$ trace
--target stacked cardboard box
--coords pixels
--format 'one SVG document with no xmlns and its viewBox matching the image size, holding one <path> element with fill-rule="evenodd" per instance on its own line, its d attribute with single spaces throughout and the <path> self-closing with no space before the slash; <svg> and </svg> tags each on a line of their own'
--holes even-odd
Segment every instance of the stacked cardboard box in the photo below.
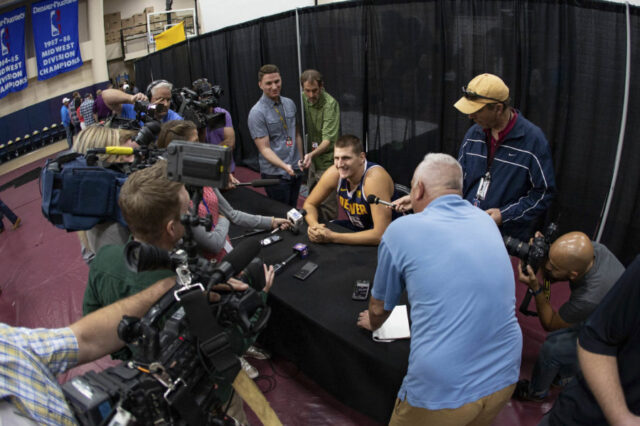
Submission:
<svg viewBox="0 0 640 426">
<path fill-rule="evenodd" d="M 121 26 L 121 19 L 120 12 L 116 12 L 116 13 L 109 14 L 105 14 L 104 17 L 104 21 L 105 31 L 113 30 L 117 29 L 119 30 Z"/>
<path fill-rule="evenodd" d="M 105 39 L 106 44 L 116 43 L 120 43 L 120 37 L 121 21 L 120 12 L 109 14 L 105 14 L 104 17 Z"/>
</svg>

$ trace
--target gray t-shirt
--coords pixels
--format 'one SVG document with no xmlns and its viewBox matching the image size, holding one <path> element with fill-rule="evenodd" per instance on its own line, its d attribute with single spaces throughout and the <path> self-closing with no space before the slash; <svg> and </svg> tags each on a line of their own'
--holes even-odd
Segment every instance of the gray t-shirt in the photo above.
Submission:
<svg viewBox="0 0 640 426">
<path fill-rule="evenodd" d="M 280 102 L 276 104 L 275 102 L 263 94 L 257 103 L 251 108 L 248 118 L 248 128 L 253 139 L 268 136 L 271 148 L 281 160 L 295 169 L 300 158 L 296 143 L 296 105 L 291 99 L 280 96 Z M 259 162 L 261 174 L 280 175 L 289 180 L 289 175 L 282 169 L 272 164 L 259 154 Z"/>
<path fill-rule="evenodd" d="M 579 323 L 585 321 L 616 282 L 623 273 L 625 268 L 614 255 L 603 245 L 593 241 L 595 259 L 592 268 L 579 280 L 575 282 L 570 282 L 570 288 L 571 292 L 569 300 L 561 306 L 558 313 L 563 320 L 568 323 L 573 324 Z"/>
</svg>

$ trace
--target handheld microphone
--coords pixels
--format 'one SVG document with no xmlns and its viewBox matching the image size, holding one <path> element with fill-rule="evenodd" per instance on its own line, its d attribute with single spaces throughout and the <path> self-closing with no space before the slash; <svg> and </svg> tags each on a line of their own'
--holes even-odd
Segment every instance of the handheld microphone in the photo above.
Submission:
<svg viewBox="0 0 640 426">
<path fill-rule="evenodd" d="M 291 227 L 291 231 L 296 235 L 299 233 L 300 227 L 303 221 L 304 221 L 304 217 L 307 213 L 305 209 L 298 210 L 294 208 L 287 212 L 287 219 L 291 222 L 292 226 Z"/>
<path fill-rule="evenodd" d="M 280 183 L 280 179 L 257 179 L 250 182 L 238 183 L 235 185 L 238 187 L 244 186 L 263 187 L 267 186 L 276 185 Z"/>
<path fill-rule="evenodd" d="M 390 202 L 389 202 L 382 200 L 378 197 L 373 194 L 369 194 L 367 197 L 367 202 L 370 204 L 379 204 L 387 206 L 392 208 L 395 209 L 395 205 Z"/>
<path fill-rule="evenodd" d="M 274 273 L 277 274 L 289 263 L 295 258 L 299 256 L 302 260 L 308 257 L 308 248 L 306 244 L 301 243 L 297 243 L 292 247 L 293 253 L 288 256 L 285 260 L 275 265 L 274 266 Z"/>
</svg>

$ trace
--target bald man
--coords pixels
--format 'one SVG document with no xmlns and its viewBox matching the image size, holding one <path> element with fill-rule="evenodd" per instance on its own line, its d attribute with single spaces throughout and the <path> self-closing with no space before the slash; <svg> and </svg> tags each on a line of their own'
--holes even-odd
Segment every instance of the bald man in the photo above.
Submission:
<svg viewBox="0 0 640 426">
<path fill-rule="evenodd" d="M 578 369 L 576 340 L 582 325 L 622 274 L 625 268 L 612 253 L 603 245 L 592 241 L 583 232 L 570 232 L 558 238 L 550 247 L 549 256 L 544 266 L 543 277 L 551 282 L 569 281 L 571 293 L 568 301 L 561 306 L 558 312 L 554 311 L 542 290 L 542 287 L 530 265 L 525 275 L 519 267 L 519 280 L 529 286 L 528 291 L 535 297 L 537 313 L 543 328 L 549 333 L 540 351 L 531 380 L 521 380 L 517 385 L 515 395 L 518 399 L 541 402 L 545 398 L 552 383 L 564 385 L 574 376 Z"/>
<path fill-rule="evenodd" d="M 415 213 L 398 218 L 387 227 L 378 250 L 378 261 L 368 310 L 360 312 L 358 326 L 373 331 L 383 324 L 406 290 L 411 308 L 411 337 L 408 370 L 398 394 L 390 425 L 489 425 L 511 397 L 519 375 L 522 345 L 522 334 L 515 315 L 515 292 L 511 265 L 499 232 L 491 218 L 462 198 L 462 170 L 458 162 L 448 154 L 431 154 L 426 156 L 414 173 L 410 196 L 411 206 Z"/>
</svg>

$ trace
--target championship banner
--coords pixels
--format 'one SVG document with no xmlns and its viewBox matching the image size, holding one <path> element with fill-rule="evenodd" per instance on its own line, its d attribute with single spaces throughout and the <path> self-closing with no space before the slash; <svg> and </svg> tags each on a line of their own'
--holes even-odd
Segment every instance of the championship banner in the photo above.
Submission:
<svg viewBox="0 0 640 426">
<path fill-rule="evenodd" d="M 25 7 L 21 7 L 13 11 L 0 15 L 0 98 L 5 97 L 8 93 L 19 91 L 27 87 L 27 75 L 25 59 Z"/>
<path fill-rule="evenodd" d="M 83 63 L 80 52 L 78 32 L 78 0 L 47 0 L 32 4 L 32 16 L 34 40 L 38 70 L 38 80 L 45 80 L 57 75 L 80 67 Z"/>
</svg>

